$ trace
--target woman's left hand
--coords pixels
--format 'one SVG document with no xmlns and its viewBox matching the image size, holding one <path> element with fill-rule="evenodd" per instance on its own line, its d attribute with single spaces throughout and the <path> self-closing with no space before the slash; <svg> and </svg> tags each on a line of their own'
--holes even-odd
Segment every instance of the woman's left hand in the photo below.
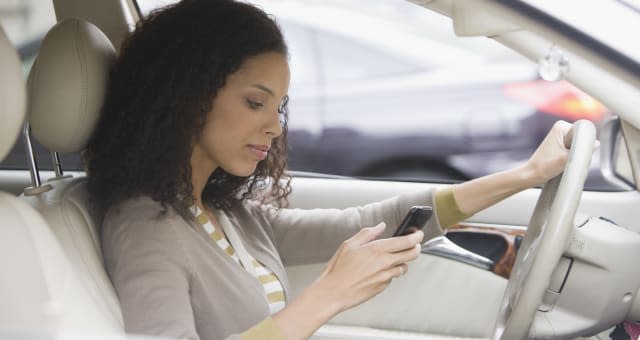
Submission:
<svg viewBox="0 0 640 340">
<path fill-rule="evenodd" d="M 572 129 L 572 124 L 565 121 L 557 121 L 537 149 L 526 163 L 517 167 L 455 185 L 453 189 L 454 198 L 461 212 L 465 215 L 470 216 L 522 190 L 546 183 L 564 170 L 570 150 L 564 146 L 564 137 Z M 599 143 L 595 141 L 594 150 L 598 147 Z"/>
<path fill-rule="evenodd" d="M 532 181 L 534 185 L 544 184 L 545 183 L 562 172 L 568 159 L 569 150 L 564 146 L 564 136 L 572 129 L 572 124 L 565 121 L 557 121 L 534 153 L 527 162 L 526 166 L 530 171 Z M 596 140 L 596 145 L 594 145 L 594 150 L 599 144 Z"/>
</svg>

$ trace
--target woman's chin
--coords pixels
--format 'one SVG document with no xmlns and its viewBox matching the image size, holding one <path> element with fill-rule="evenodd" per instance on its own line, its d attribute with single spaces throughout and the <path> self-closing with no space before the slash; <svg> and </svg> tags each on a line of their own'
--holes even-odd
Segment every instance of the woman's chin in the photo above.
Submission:
<svg viewBox="0 0 640 340">
<path fill-rule="evenodd" d="M 243 177 L 248 177 L 254 174 L 255 171 L 257 167 L 257 163 L 256 163 L 252 166 L 248 166 L 236 167 L 228 168 L 230 169 L 223 168 L 226 172 L 234 176 Z"/>
</svg>

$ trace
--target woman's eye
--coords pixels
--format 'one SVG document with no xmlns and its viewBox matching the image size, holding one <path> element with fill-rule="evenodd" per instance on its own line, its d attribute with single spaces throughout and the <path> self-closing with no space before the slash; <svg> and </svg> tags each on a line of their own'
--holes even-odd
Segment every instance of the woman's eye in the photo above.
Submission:
<svg viewBox="0 0 640 340">
<path fill-rule="evenodd" d="M 264 106 L 263 103 L 247 99 L 247 105 L 252 109 L 259 109 L 263 107 Z"/>
</svg>

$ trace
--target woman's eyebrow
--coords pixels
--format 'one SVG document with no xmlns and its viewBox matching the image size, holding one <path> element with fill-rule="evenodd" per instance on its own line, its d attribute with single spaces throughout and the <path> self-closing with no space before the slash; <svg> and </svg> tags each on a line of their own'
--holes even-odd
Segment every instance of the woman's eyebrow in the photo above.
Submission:
<svg viewBox="0 0 640 340">
<path fill-rule="evenodd" d="M 255 84 L 251 86 L 259 89 L 270 94 L 271 96 L 275 96 L 274 92 L 272 90 L 265 86 L 260 84 Z"/>
</svg>

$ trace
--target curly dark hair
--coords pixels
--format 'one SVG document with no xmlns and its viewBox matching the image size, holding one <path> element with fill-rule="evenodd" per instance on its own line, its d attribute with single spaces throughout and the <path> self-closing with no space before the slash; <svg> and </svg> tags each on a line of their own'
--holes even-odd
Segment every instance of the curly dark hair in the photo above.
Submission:
<svg viewBox="0 0 640 340">
<path fill-rule="evenodd" d="M 183 218 L 193 220 L 189 209 L 194 201 L 190 161 L 194 137 L 201 133 L 218 91 L 223 87 L 228 76 L 238 70 L 245 61 L 262 53 L 275 52 L 288 56 L 287 48 L 279 27 L 264 11 L 249 4 L 228 0 L 184 0 L 179 3 L 155 11 L 139 22 L 135 30 L 122 45 L 119 56 L 112 69 L 101 117 L 83 155 L 88 172 L 88 189 L 99 210 L 104 212 L 113 205 L 132 197 L 146 194 L 166 208 L 171 205 Z M 286 174 L 286 125 L 287 113 L 285 108 L 282 134 L 274 140 L 267 158 L 259 163 L 252 177 L 237 177 L 218 167 L 210 177 L 202 195 L 203 202 L 217 208 L 228 209 L 236 202 L 251 198 L 267 199 L 282 206 L 291 190 L 290 179 Z"/>
</svg>

